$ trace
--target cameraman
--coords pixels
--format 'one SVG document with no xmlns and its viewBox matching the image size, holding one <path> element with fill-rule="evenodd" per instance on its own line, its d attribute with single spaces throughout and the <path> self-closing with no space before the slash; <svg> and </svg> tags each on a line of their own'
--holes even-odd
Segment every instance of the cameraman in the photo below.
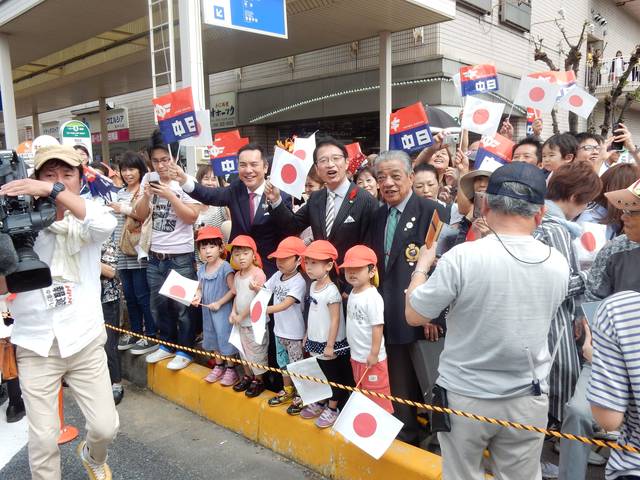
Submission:
<svg viewBox="0 0 640 480">
<path fill-rule="evenodd" d="M 82 463 L 91 478 L 111 479 L 111 473 L 106 463 L 107 447 L 115 437 L 119 422 L 113 399 L 104 346 L 106 338 L 100 299 L 100 263 L 101 245 L 110 236 L 116 225 L 116 219 L 107 208 L 79 196 L 82 183 L 82 160 L 71 147 L 53 146 L 40 149 L 34 160 L 35 178 L 16 180 L 1 186 L 0 195 L 10 196 L 27 195 L 53 198 L 57 211 L 56 223 L 38 233 L 33 249 L 50 268 L 53 282 L 50 287 L 18 294 L 11 307 L 15 322 L 11 340 L 17 347 L 17 361 L 29 425 L 29 457 L 32 479 L 61 479 L 60 457 L 57 441 L 60 428 L 57 407 L 57 397 L 63 377 L 68 384 L 86 419 L 87 439 L 79 444 L 78 450 Z M 1 278 L 0 292 L 6 290 L 5 279 Z"/>
</svg>

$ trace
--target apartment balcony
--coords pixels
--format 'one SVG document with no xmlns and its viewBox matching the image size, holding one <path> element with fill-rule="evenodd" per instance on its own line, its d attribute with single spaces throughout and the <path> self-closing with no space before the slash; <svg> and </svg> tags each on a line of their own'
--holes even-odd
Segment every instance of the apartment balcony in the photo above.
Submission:
<svg viewBox="0 0 640 480">
<path fill-rule="evenodd" d="M 612 58 L 604 59 L 598 71 L 594 71 L 592 66 L 587 65 L 585 79 L 585 87 L 588 91 L 590 85 L 595 85 L 595 92 L 596 96 L 601 97 L 609 93 L 614 86 L 617 85 L 619 77 L 625 72 L 629 65 L 629 58 L 623 57 L 621 62 L 618 58 Z M 623 93 L 632 91 L 640 87 L 640 64 L 636 64 L 632 70 L 623 89 Z"/>
</svg>

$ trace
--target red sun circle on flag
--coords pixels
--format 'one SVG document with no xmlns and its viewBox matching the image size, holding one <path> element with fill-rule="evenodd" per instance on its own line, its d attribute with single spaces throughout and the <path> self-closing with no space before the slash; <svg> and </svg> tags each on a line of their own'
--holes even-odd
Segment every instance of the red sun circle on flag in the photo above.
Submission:
<svg viewBox="0 0 640 480">
<path fill-rule="evenodd" d="M 482 108 L 475 111 L 472 118 L 474 123 L 478 125 L 480 125 L 484 124 L 488 121 L 490 117 L 490 112 L 486 109 Z"/>
<path fill-rule="evenodd" d="M 297 179 L 297 171 L 294 165 L 290 164 L 285 164 L 281 170 L 281 177 L 284 182 L 289 185 L 294 183 Z"/>
<path fill-rule="evenodd" d="M 596 248 L 596 241 L 595 237 L 592 232 L 584 232 L 580 238 L 580 240 L 582 245 L 586 250 L 590 252 L 594 252 Z"/>
<path fill-rule="evenodd" d="M 262 314 L 262 310 L 263 310 L 261 302 L 257 302 L 252 309 L 250 318 L 253 323 L 257 322 L 261 318 Z"/>
<path fill-rule="evenodd" d="M 302 160 L 305 160 L 307 155 L 305 150 L 299 149 L 295 151 L 294 150 L 293 155 L 294 155 Z"/>
<path fill-rule="evenodd" d="M 533 101 L 535 102 L 539 102 L 543 100 L 545 96 L 545 90 L 541 87 L 535 87 L 530 90 L 529 94 L 529 98 Z"/>
<path fill-rule="evenodd" d="M 353 428 L 355 433 L 359 436 L 365 438 L 371 437 L 375 433 L 377 429 L 377 422 L 374 416 L 368 413 L 360 413 L 354 417 L 353 422 Z"/>
<path fill-rule="evenodd" d="M 186 296 L 186 292 L 184 288 L 182 286 L 178 285 L 174 285 L 170 287 L 169 291 L 170 295 L 174 296 L 175 297 L 183 298 Z"/>
<path fill-rule="evenodd" d="M 584 101 L 579 95 L 572 95 L 569 99 L 569 103 L 574 107 L 580 107 L 583 105 Z"/>
</svg>

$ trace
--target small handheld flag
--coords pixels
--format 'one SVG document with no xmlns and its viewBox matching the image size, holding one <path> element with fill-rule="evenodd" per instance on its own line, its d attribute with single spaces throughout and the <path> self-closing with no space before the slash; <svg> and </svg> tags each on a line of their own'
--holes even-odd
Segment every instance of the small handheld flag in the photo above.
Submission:
<svg viewBox="0 0 640 480">
<path fill-rule="evenodd" d="M 159 291 L 161 295 L 168 297 L 178 302 L 187 306 L 190 306 L 192 301 L 195 296 L 198 286 L 198 281 L 184 277 L 174 270 L 171 270 L 164 283 Z"/>
<path fill-rule="evenodd" d="M 483 135 L 493 135 L 498 129 L 503 111 L 504 111 L 505 105 L 501 103 L 496 103 L 485 101 L 473 96 L 469 96 L 466 100 L 461 124 L 462 128 Z"/>
<path fill-rule="evenodd" d="M 389 149 L 394 150 L 403 150 L 409 153 L 420 151 L 433 143 L 432 134 L 430 129 L 427 115 L 424 106 L 420 101 L 415 104 L 402 108 L 391 114 L 390 119 L 390 128 Z"/>
<path fill-rule="evenodd" d="M 213 144 L 210 150 L 211 165 L 216 176 L 223 176 L 228 174 L 237 173 L 238 169 L 238 157 L 237 152 L 243 146 L 249 143 L 249 139 L 240 137 L 239 129 L 231 131 L 216 133 Z"/>
<path fill-rule="evenodd" d="M 544 113 L 548 113 L 552 111 L 562 86 L 557 84 L 553 84 L 543 78 L 532 78 L 524 75 L 521 79 L 515 98 L 513 102 L 524 107 L 529 107 L 536 108 Z"/>
<path fill-rule="evenodd" d="M 534 134 L 533 127 L 534 122 L 538 119 L 542 119 L 542 112 L 539 110 L 531 107 L 527 107 L 527 114 L 526 135 L 531 136 Z"/>
<path fill-rule="evenodd" d="M 270 181 L 274 186 L 287 193 L 299 199 L 301 198 L 304 192 L 307 175 L 313 163 L 311 156 L 306 159 L 301 159 L 300 156 L 291 153 L 276 146 L 272 164 Z M 298 151 L 304 154 L 303 149 Z"/>
<path fill-rule="evenodd" d="M 482 64 L 481 65 L 467 66 L 460 68 L 461 91 L 463 96 L 472 95 L 498 90 L 498 81 L 496 69 L 494 65 Z"/>
<path fill-rule="evenodd" d="M 192 91 L 191 87 L 187 87 L 151 100 L 154 105 L 154 112 L 163 138 L 166 143 L 178 142 L 182 139 L 198 135 L 196 115 L 194 109 Z"/>
<path fill-rule="evenodd" d="M 568 89 L 565 95 L 561 99 L 558 104 L 562 108 L 570 111 L 585 119 L 588 118 L 597 103 L 597 98 L 591 95 L 582 88 L 577 85 L 574 85 Z"/>
<path fill-rule="evenodd" d="M 499 134 L 494 134 L 496 135 L 482 137 L 476 156 L 475 164 L 482 165 L 484 161 L 489 159 L 502 165 L 511 162 L 513 149 L 515 143 L 509 139 Z"/>
<path fill-rule="evenodd" d="M 261 344 L 265 335 L 266 327 L 266 312 L 268 304 L 273 291 L 263 288 L 257 294 L 253 299 L 250 304 L 249 316 L 250 318 L 254 336 L 256 343 Z"/>
</svg>

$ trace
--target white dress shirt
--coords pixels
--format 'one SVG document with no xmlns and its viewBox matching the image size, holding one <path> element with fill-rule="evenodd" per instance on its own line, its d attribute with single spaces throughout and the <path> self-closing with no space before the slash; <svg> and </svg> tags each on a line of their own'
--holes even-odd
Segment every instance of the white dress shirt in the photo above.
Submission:
<svg viewBox="0 0 640 480">
<path fill-rule="evenodd" d="M 331 192 L 335 193 L 334 208 L 336 217 L 341 207 L 342 203 L 348 192 L 349 188 L 351 184 L 350 180 L 346 177 L 343 181 L 335 190 L 331 190 L 327 187 L 327 202 L 329 201 L 329 197 L 328 193 Z"/>
<path fill-rule="evenodd" d="M 11 314 L 15 321 L 11 339 L 13 344 L 32 351 L 41 356 L 47 357 L 54 340 L 57 340 L 62 358 L 68 357 L 80 351 L 104 331 L 104 322 L 101 303 L 100 263 L 101 257 L 101 247 L 115 229 L 117 221 L 110 209 L 90 200 L 86 200 L 86 215 L 82 225 L 89 237 L 89 241 L 83 245 L 78 254 L 80 266 L 80 282 L 70 283 L 72 303 L 48 310 L 44 295 L 45 289 L 19 293 L 10 305 Z M 34 250 L 42 261 L 50 266 L 54 254 L 55 234 L 46 229 L 39 233 L 34 245 Z"/>
<path fill-rule="evenodd" d="M 251 190 L 247 188 L 247 192 L 250 196 L 251 192 L 256 194 L 253 200 L 254 211 L 254 215 L 258 214 L 258 209 L 260 206 L 263 194 L 265 189 L 266 183 L 264 180 L 263 183 L 257 189 L 252 192 Z"/>
</svg>

